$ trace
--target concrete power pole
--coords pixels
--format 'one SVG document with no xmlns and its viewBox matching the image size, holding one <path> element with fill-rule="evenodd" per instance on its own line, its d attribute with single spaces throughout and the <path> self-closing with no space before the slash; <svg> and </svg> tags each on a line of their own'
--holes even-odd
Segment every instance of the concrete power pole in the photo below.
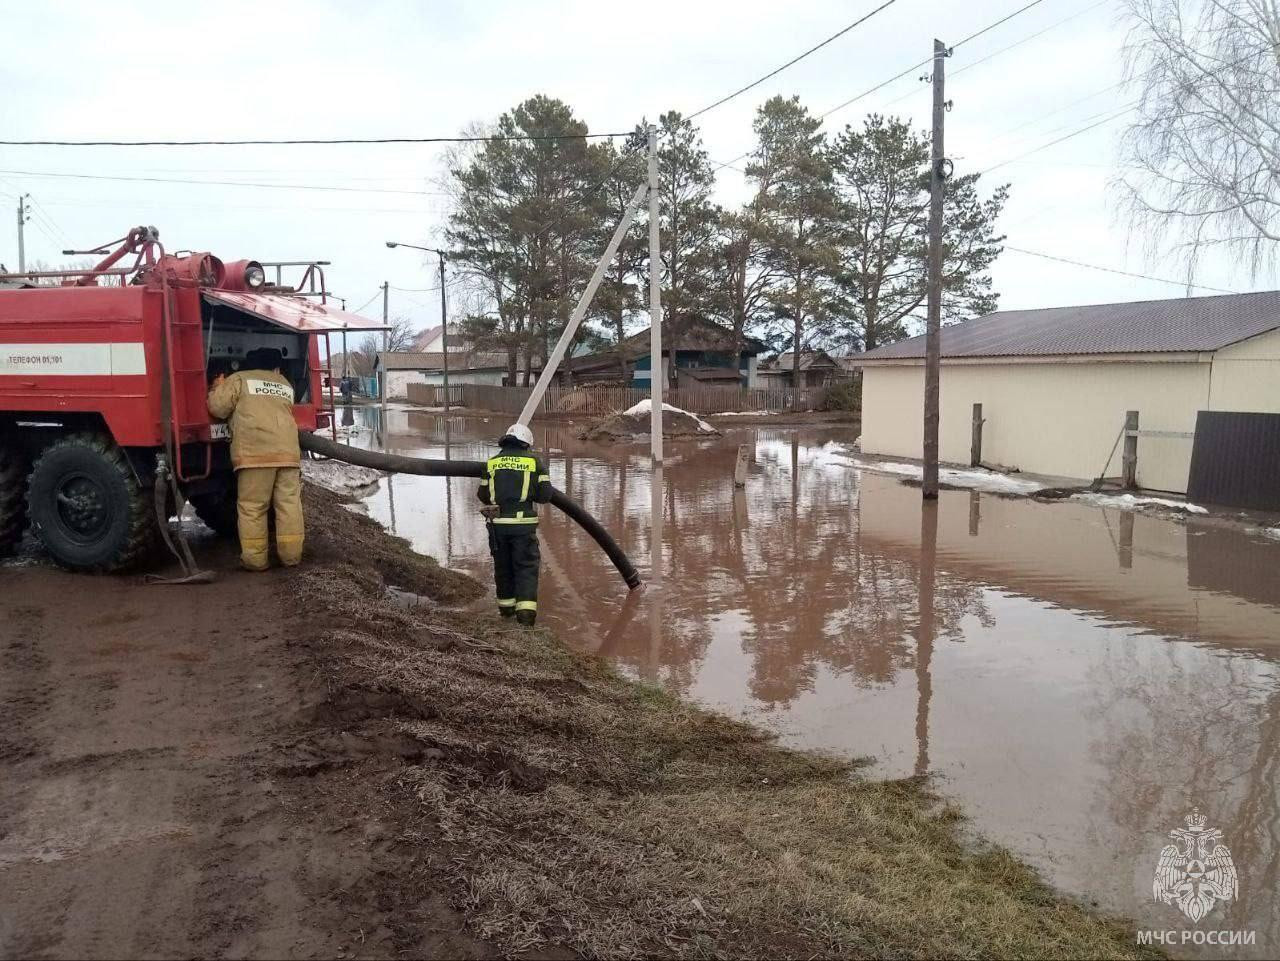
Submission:
<svg viewBox="0 0 1280 961">
<path fill-rule="evenodd" d="M 946 177 L 944 147 L 944 119 L 946 107 L 944 93 L 944 65 L 948 52 L 944 42 L 935 39 L 932 70 L 933 108 L 931 150 L 931 194 L 927 270 L 927 309 L 923 436 L 923 471 L 922 494 L 925 500 L 937 499 L 938 493 L 940 382 L 940 325 L 942 285 L 943 202 Z"/>
<path fill-rule="evenodd" d="M 449 349 L 445 258 L 444 251 L 438 251 L 441 306 L 441 319 L 442 373 L 445 416 L 448 417 L 450 410 L 449 385 L 449 364 L 448 353 Z"/>
<path fill-rule="evenodd" d="M 29 218 L 29 207 L 26 202 L 30 195 L 24 194 L 18 197 L 17 212 L 17 236 L 19 273 L 25 272 L 25 246 L 24 227 Z"/>
<path fill-rule="evenodd" d="M 660 237 L 660 208 L 656 127 L 651 124 L 648 128 L 649 247 L 650 265 L 650 301 L 649 305 L 651 324 L 650 378 L 651 384 L 651 454 L 655 464 L 661 464 L 663 459 L 663 439 L 662 424 L 663 402 L 662 333 Z"/>
<path fill-rule="evenodd" d="M 383 298 L 382 312 L 383 318 L 383 362 L 381 370 L 380 397 L 382 411 L 386 412 L 388 393 L 388 380 L 387 355 L 389 351 L 389 282 L 385 280 L 382 286 Z"/>
</svg>

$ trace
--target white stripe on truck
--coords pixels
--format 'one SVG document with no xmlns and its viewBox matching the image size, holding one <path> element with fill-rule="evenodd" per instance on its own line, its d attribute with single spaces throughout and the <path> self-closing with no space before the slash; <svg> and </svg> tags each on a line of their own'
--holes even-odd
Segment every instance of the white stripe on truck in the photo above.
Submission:
<svg viewBox="0 0 1280 961">
<path fill-rule="evenodd" d="M 24 344 L 0 343 L 0 376 L 129 376 L 146 374 L 145 348 L 141 342 L 120 343 L 56 343 Z"/>
</svg>

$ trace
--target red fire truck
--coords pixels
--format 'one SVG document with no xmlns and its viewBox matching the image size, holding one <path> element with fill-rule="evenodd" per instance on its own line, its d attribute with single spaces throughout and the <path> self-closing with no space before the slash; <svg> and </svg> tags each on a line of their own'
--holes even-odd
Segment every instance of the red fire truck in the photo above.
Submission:
<svg viewBox="0 0 1280 961">
<path fill-rule="evenodd" d="M 207 387 L 218 374 L 237 370 L 249 350 L 262 346 L 280 349 L 296 396 L 295 417 L 301 430 L 314 431 L 332 424 L 332 393 L 323 397 L 320 340 L 332 332 L 381 329 L 380 325 L 332 306 L 324 286 L 323 262 L 223 262 L 209 253 L 165 253 L 154 227 L 136 227 L 119 241 L 85 253 L 108 255 L 92 270 L 0 274 L 0 557 L 16 550 L 28 525 L 53 559 L 74 570 L 111 571 L 139 565 L 150 555 L 181 491 L 207 525 L 224 534 L 235 530 L 234 479 L 230 463 L 227 425 L 212 421 L 206 407 Z M 302 271 L 302 280 L 291 286 L 282 284 L 282 269 Z"/>
</svg>

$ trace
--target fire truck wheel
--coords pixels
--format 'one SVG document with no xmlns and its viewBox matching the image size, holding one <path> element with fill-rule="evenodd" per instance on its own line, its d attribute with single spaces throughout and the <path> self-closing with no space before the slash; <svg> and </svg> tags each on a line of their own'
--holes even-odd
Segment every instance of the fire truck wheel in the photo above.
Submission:
<svg viewBox="0 0 1280 961">
<path fill-rule="evenodd" d="M 0 437 L 0 557 L 10 556 L 17 550 L 28 522 L 26 501 L 28 465 L 23 452 L 18 446 L 7 443 Z"/>
<path fill-rule="evenodd" d="M 84 433 L 61 438 L 43 451 L 30 474 L 28 501 L 31 521 L 37 537 L 57 562 L 76 571 L 114 571 L 134 566 L 149 553 L 155 544 L 156 523 L 151 492 L 137 481 L 123 451 L 109 438 L 98 434 Z"/>
<path fill-rule="evenodd" d="M 236 494 L 234 486 L 226 490 L 196 495 L 190 498 L 190 502 L 200 520 L 216 534 L 224 538 L 234 538 L 238 536 L 238 523 Z"/>
</svg>

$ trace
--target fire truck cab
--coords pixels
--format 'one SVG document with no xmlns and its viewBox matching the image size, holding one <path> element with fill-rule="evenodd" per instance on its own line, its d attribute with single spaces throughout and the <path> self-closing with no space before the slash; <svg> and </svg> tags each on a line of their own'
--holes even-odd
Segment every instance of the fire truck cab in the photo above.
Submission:
<svg viewBox="0 0 1280 961">
<path fill-rule="evenodd" d="M 74 570 L 113 571 L 141 565 L 154 552 L 161 526 L 174 511 L 173 482 L 207 525 L 226 535 L 235 531 L 235 484 L 229 456 L 229 426 L 212 420 L 207 410 L 207 388 L 218 375 L 239 369 L 250 349 L 276 347 L 284 357 L 284 373 L 295 390 L 294 414 L 300 430 L 313 431 L 332 424 L 332 394 L 322 395 L 329 332 L 383 329 L 382 325 L 330 305 L 320 262 L 223 262 L 209 253 L 165 254 L 154 227 L 136 227 L 117 244 L 98 265 L 90 270 L 0 274 L 0 557 L 16 551 L 28 526 L 55 561 Z M 284 268 L 302 271 L 302 281 L 290 286 L 281 283 Z M 116 266 L 131 256 L 131 266 Z"/>
</svg>

